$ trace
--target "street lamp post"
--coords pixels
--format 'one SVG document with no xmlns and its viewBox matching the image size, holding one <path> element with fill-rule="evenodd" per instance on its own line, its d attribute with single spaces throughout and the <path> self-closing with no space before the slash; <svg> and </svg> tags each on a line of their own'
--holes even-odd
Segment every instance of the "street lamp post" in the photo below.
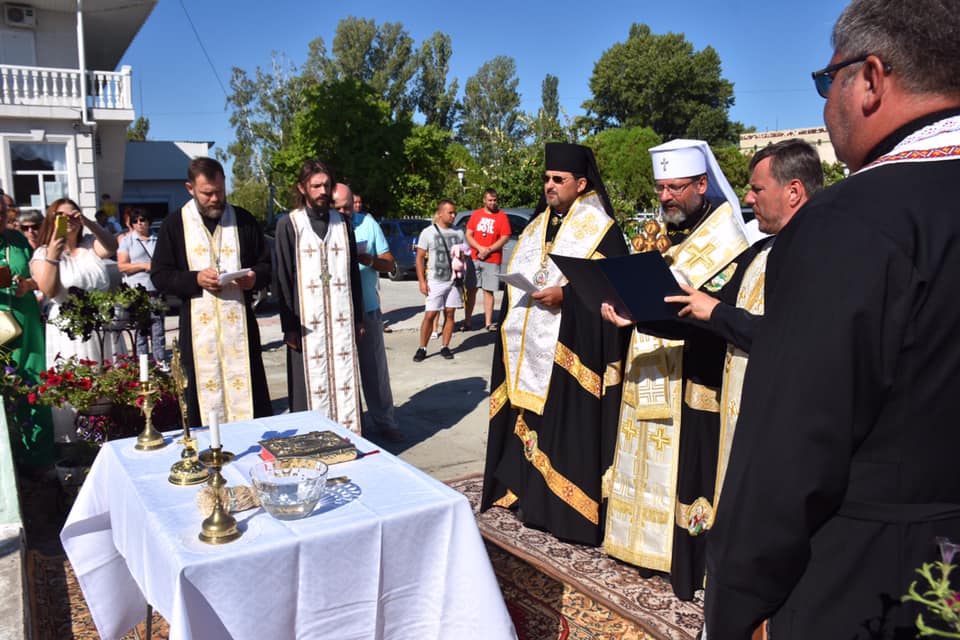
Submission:
<svg viewBox="0 0 960 640">
<path fill-rule="evenodd" d="M 458 178 L 458 182 L 459 182 L 461 186 L 465 186 L 465 182 L 464 180 L 466 169 L 461 167 L 455 170 Z"/>
</svg>

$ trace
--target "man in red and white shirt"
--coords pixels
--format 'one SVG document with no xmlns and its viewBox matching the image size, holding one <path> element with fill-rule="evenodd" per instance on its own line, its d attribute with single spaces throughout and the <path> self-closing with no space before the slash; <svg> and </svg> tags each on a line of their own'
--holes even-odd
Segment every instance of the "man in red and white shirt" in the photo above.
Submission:
<svg viewBox="0 0 960 640">
<path fill-rule="evenodd" d="M 466 240 L 474 250 L 474 260 L 477 276 L 477 285 L 484 290 L 484 307 L 486 330 L 496 332 L 497 326 L 493 321 L 494 294 L 499 288 L 499 280 L 502 258 L 502 248 L 512 233 L 507 215 L 498 207 L 498 196 L 496 190 L 489 188 L 484 191 L 483 207 L 473 212 L 467 225 Z"/>
</svg>

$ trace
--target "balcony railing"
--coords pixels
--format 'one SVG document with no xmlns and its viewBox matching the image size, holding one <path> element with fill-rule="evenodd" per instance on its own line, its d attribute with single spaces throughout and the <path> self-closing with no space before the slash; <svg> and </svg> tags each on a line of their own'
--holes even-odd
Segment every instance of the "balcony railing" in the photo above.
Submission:
<svg viewBox="0 0 960 640">
<path fill-rule="evenodd" d="M 81 108 L 82 104 L 81 83 L 81 72 L 74 69 L 66 69 L 5 65 L 0 64 L 0 105 L 10 105 Z M 132 109 L 131 67 L 125 65 L 119 72 L 97 71 L 87 71 L 88 84 L 87 107 L 101 109 Z"/>
</svg>

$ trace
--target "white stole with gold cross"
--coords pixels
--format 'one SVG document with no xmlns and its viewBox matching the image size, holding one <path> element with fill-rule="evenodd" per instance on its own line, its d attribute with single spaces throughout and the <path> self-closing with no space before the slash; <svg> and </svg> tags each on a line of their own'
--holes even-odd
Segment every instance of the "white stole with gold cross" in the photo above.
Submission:
<svg viewBox="0 0 960 640">
<path fill-rule="evenodd" d="M 349 242 L 346 225 L 351 223 L 335 211 L 331 211 L 325 239 L 314 232 L 306 212 L 299 208 L 290 214 L 296 242 L 296 269 L 307 402 L 310 409 L 319 411 L 356 433 L 360 433 L 359 374 L 354 330 L 355 322 L 351 287 Z"/>
<path fill-rule="evenodd" d="M 214 409 L 222 421 L 229 422 L 253 419 L 253 405 L 244 290 L 229 284 L 216 294 L 203 289 L 201 296 L 189 300 L 193 346 L 193 361 L 196 383 L 196 390 L 201 419 L 205 420 Z M 185 251 L 189 270 L 193 272 L 215 267 L 221 273 L 241 270 L 240 248 L 235 209 L 227 204 L 213 235 L 208 230 L 192 198 L 181 210 L 184 234 Z"/>
<path fill-rule="evenodd" d="M 713 508 L 716 513 L 727 467 L 741 404 L 741 395 L 749 354 L 733 344 L 728 344 L 725 360 L 723 383 L 721 397 L 721 426 L 719 442 L 719 451 Z M 764 295 L 765 273 L 768 254 L 774 243 L 770 242 L 755 257 L 745 272 L 738 293 L 736 306 L 754 315 L 762 316 L 764 312 Z"/>
<path fill-rule="evenodd" d="M 536 304 L 527 293 L 513 286 L 507 286 L 508 310 L 503 326 L 502 339 L 508 398 L 513 406 L 529 410 L 542 415 L 552 374 L 561 321 L 561 310 Z M 548 210 L 539 215 L 525 230 L 518 241 L 508 268 L 508 273 L 521 273 L 542 289 L 566 284 L 567 280 L 549 257 L 549 253 L 580 258 L 591 257 L 613 222 L 596 193 L 592 191 L 577 199 L 564 217 L 551 246 L 545 240 L 549 217 Z"/>
<path fill-rule="evenodd" d="M 682 373 L 683 341 L 655 337 L 634 331 L 631 339 L 626 361 L 618 436 L 613 466 L 604 476 L 603 491 L 608 500 L 604 549 L 610 555 L 639 566 L 670 572 L 675 522 L 680 505 L 676 500 L 682 401 L 698 408 L 719 407 L 719 398 L 705 387 L 690 388 L 684 399 Z M 725 202 L 710 214 L 685 241 L 671 248 L 666 254 L 672 261 L 671 269 L 697 289 L 715 277 L 719 282 L 732 274 L 719 272 L 749 245 L 732 207 Z"/>
</svg>

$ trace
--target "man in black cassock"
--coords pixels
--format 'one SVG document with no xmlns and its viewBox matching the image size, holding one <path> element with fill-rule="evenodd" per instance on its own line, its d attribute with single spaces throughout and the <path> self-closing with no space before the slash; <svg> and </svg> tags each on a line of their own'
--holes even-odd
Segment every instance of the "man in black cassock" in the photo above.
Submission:
<svg viewBox="0 0 960 640">
<path fill-rule="evenodd" d="M 845 9 L 833 30 L 834 54 L 828 67 L 813 74 L 819 93 L 827 98 L 824 114 L 832 144 L 853 175 L 819 194 L 780 232 L 768 260 L 766 314 L 753 342 L 737 429 L 723 490 L 723 504 L 708 541 L 706 630 L 709 640 L 746 640 L 759 622 L 768 617 L 772 639 L 915 637 L 918 606 L 900 603 L 921 563 L 937 559 L 936 537 L 960 538 L 960 479 L 955 462 L 960 443 L 955 400 L 960 370 L 960 304 L 960 216 L 949 195 L 960 181 L 960 61 L 954 46 L 960 23 L 957 8 L 936 0 L 857 0 Z"/>
<path fill-rule="evenodd" d="M 291 411 L 317 410 L 356 433 L 360 433 L 360 383 L 356 344 L 363 336 L 363 301 L 356 242 L 351 221 L 330 208 L 335 184 L 333 171 L 319 160 L 309 159 L 302 165 L 297 184 L 299 206 L 277 224 L 276 244 L 278 293 L 281 325 L 287 350 L 287 382 Z"/>
<path fill-rule="evenodd" d="M 273 415 L 262 361 L 260 335 L 252 305 L 252 292 L 268 285 L 271 275 L 271 264 L 261 228 L 251 213 L 226 203 L 224 168 L 215 160 L 201 156 L 190 162 L 186 187 L 193 197 L 179 212 L 173 212 L 164 220 L 151 264 L 151 277 L 158 291 L 180 297 L 179 338 L 181 358 L 188 380 L 186 392 L 187 418 L 191 426 L 206 424 L 211 411 L 217 411 L 221 421 L 233 421 Z M 240 277 L 228 283 L 221 283 L 219 275 L 226 272 L 236 273 Z"/>
<path fill-rule="evenodd" d="M 482 511 L 496 505 L 516 509 L 519 518 L 528 526 L 549 531 L 559 539 L 597 546 L 602 538 L 601 476 L 612 460 L 619 406 L 624 332 L 602 321 L 599 309 L 587 308 L 567 284 L 549 253 L 585 258 L 621 256 L 628 252 L 621 232 L 617 226 L 591 150 L 576 144 L 547 143 L 544 194 L 535 216 L 519 239 L 506 272 L 523 274 L 537 290 L 533 294 L 508 285 L 504 305 L 505 312 L 495 350 L 491 382 L 491 414 L 481 506 Z"/>
</svg>

